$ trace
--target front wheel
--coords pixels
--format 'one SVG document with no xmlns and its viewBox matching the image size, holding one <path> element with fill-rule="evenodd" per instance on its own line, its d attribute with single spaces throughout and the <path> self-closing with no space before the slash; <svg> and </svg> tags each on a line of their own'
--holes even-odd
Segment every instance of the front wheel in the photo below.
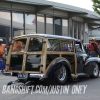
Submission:
<svg viewBox="0 0 100 100">
<path fill-rule="evenodd" d="M 93 74 L 89 76 L 92 78 L 95 78 L 99 77 L 99 67 L 97 63 L 95 63 L 93 71 Z"/>
<path fill-rule="evenodd" d="M 68 72 L 65 66 L 63 65 L 57 69 L 55 73 L 55 77 L 57 84 L 65 84 L 68 78 Z"/>
</svg>

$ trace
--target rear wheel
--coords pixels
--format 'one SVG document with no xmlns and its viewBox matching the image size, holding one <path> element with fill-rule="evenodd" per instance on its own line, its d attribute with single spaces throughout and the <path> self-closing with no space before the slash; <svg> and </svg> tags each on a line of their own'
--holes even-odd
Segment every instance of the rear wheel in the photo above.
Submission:
<svg viewBox="0 0 100 100">
<path fill-rule="evenodd" d="M 95 66 L 93 70 L 93 74 L 89 76 L 92 78 L 97 78 L 99 75 L 99 67 L 97 63 L 95 63 L 94 66 Z"/>
<path fill-rule="evenodd" d="M 68 72 L 65 66 L 63 64 L 62 66 L 58 68 L 55 72 L 55 77 L 57 84 L 65 84 L 68 78 Z"/>
</svg>

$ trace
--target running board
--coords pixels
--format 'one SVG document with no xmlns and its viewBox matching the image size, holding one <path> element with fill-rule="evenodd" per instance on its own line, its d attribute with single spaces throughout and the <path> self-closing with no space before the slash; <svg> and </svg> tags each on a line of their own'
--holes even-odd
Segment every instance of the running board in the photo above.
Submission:
<svg viewBox="0 0 100 100">
<path fill-rule="evenodd" d="M 84 76 L 88 76 L 88 74 L 82 73 L 78 73 L 78 75 L 77 73 L 78 77 Z"/>
</svg>

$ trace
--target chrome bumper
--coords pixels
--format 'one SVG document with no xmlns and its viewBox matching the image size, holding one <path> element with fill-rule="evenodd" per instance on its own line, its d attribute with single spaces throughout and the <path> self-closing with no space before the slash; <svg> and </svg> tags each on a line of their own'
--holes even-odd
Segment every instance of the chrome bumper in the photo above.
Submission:
<svg viewBox="0 0 100 100">
<path fill-rule="evenodd" d="M 42 79 L 44 76 L 44 74 L 30 74 L 29 77 L 32 78 L 38 78 Z"/>
<path fill-rule="evenodd" d="M 40 78 L 38 79 L 42 80 L 44 76 L 44 74 L 29 74 L 29 75 L 25 73 L 18 73 L 18 77 L 17 75 L 18 79 L 22 79 L 35 78 Z"/>
</svg>

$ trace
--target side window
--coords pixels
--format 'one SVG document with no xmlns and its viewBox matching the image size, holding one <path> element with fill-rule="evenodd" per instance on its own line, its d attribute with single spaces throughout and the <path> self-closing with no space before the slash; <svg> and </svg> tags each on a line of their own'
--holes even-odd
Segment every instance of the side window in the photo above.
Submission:
<svg viewBox="0 0 100 100">
<path fill-rule="evenodd" d="M 49 39 L 48 42 L 47 47 L 47 51 L 60 51 L 60 42 L 62 41 L 55 39 Z"/>
<path fill-rule="evenodd" d="M 41 38 L 30 38 L 29 47 L 28 48 L 28 52 L 37 51 L 42 51 L 43 41 L 43 39 Z"/>
<path fill-rule="evenodd" d="M 60 50 L 63 52 L 67 52 L 65 51 L 69 52 L 73 52 L 73 48 L 72 41 L 63 40 L 61 44 L 60 45 Z"/>
<path fill-rule="evenodd" d="M 73 50 L 72 41 L 65 40 L 55 39 L 49 39 L 48 41 L 47 50 L 50 51 L 57 51 L 68 52 L 72 52 Z"/>
</svg>

